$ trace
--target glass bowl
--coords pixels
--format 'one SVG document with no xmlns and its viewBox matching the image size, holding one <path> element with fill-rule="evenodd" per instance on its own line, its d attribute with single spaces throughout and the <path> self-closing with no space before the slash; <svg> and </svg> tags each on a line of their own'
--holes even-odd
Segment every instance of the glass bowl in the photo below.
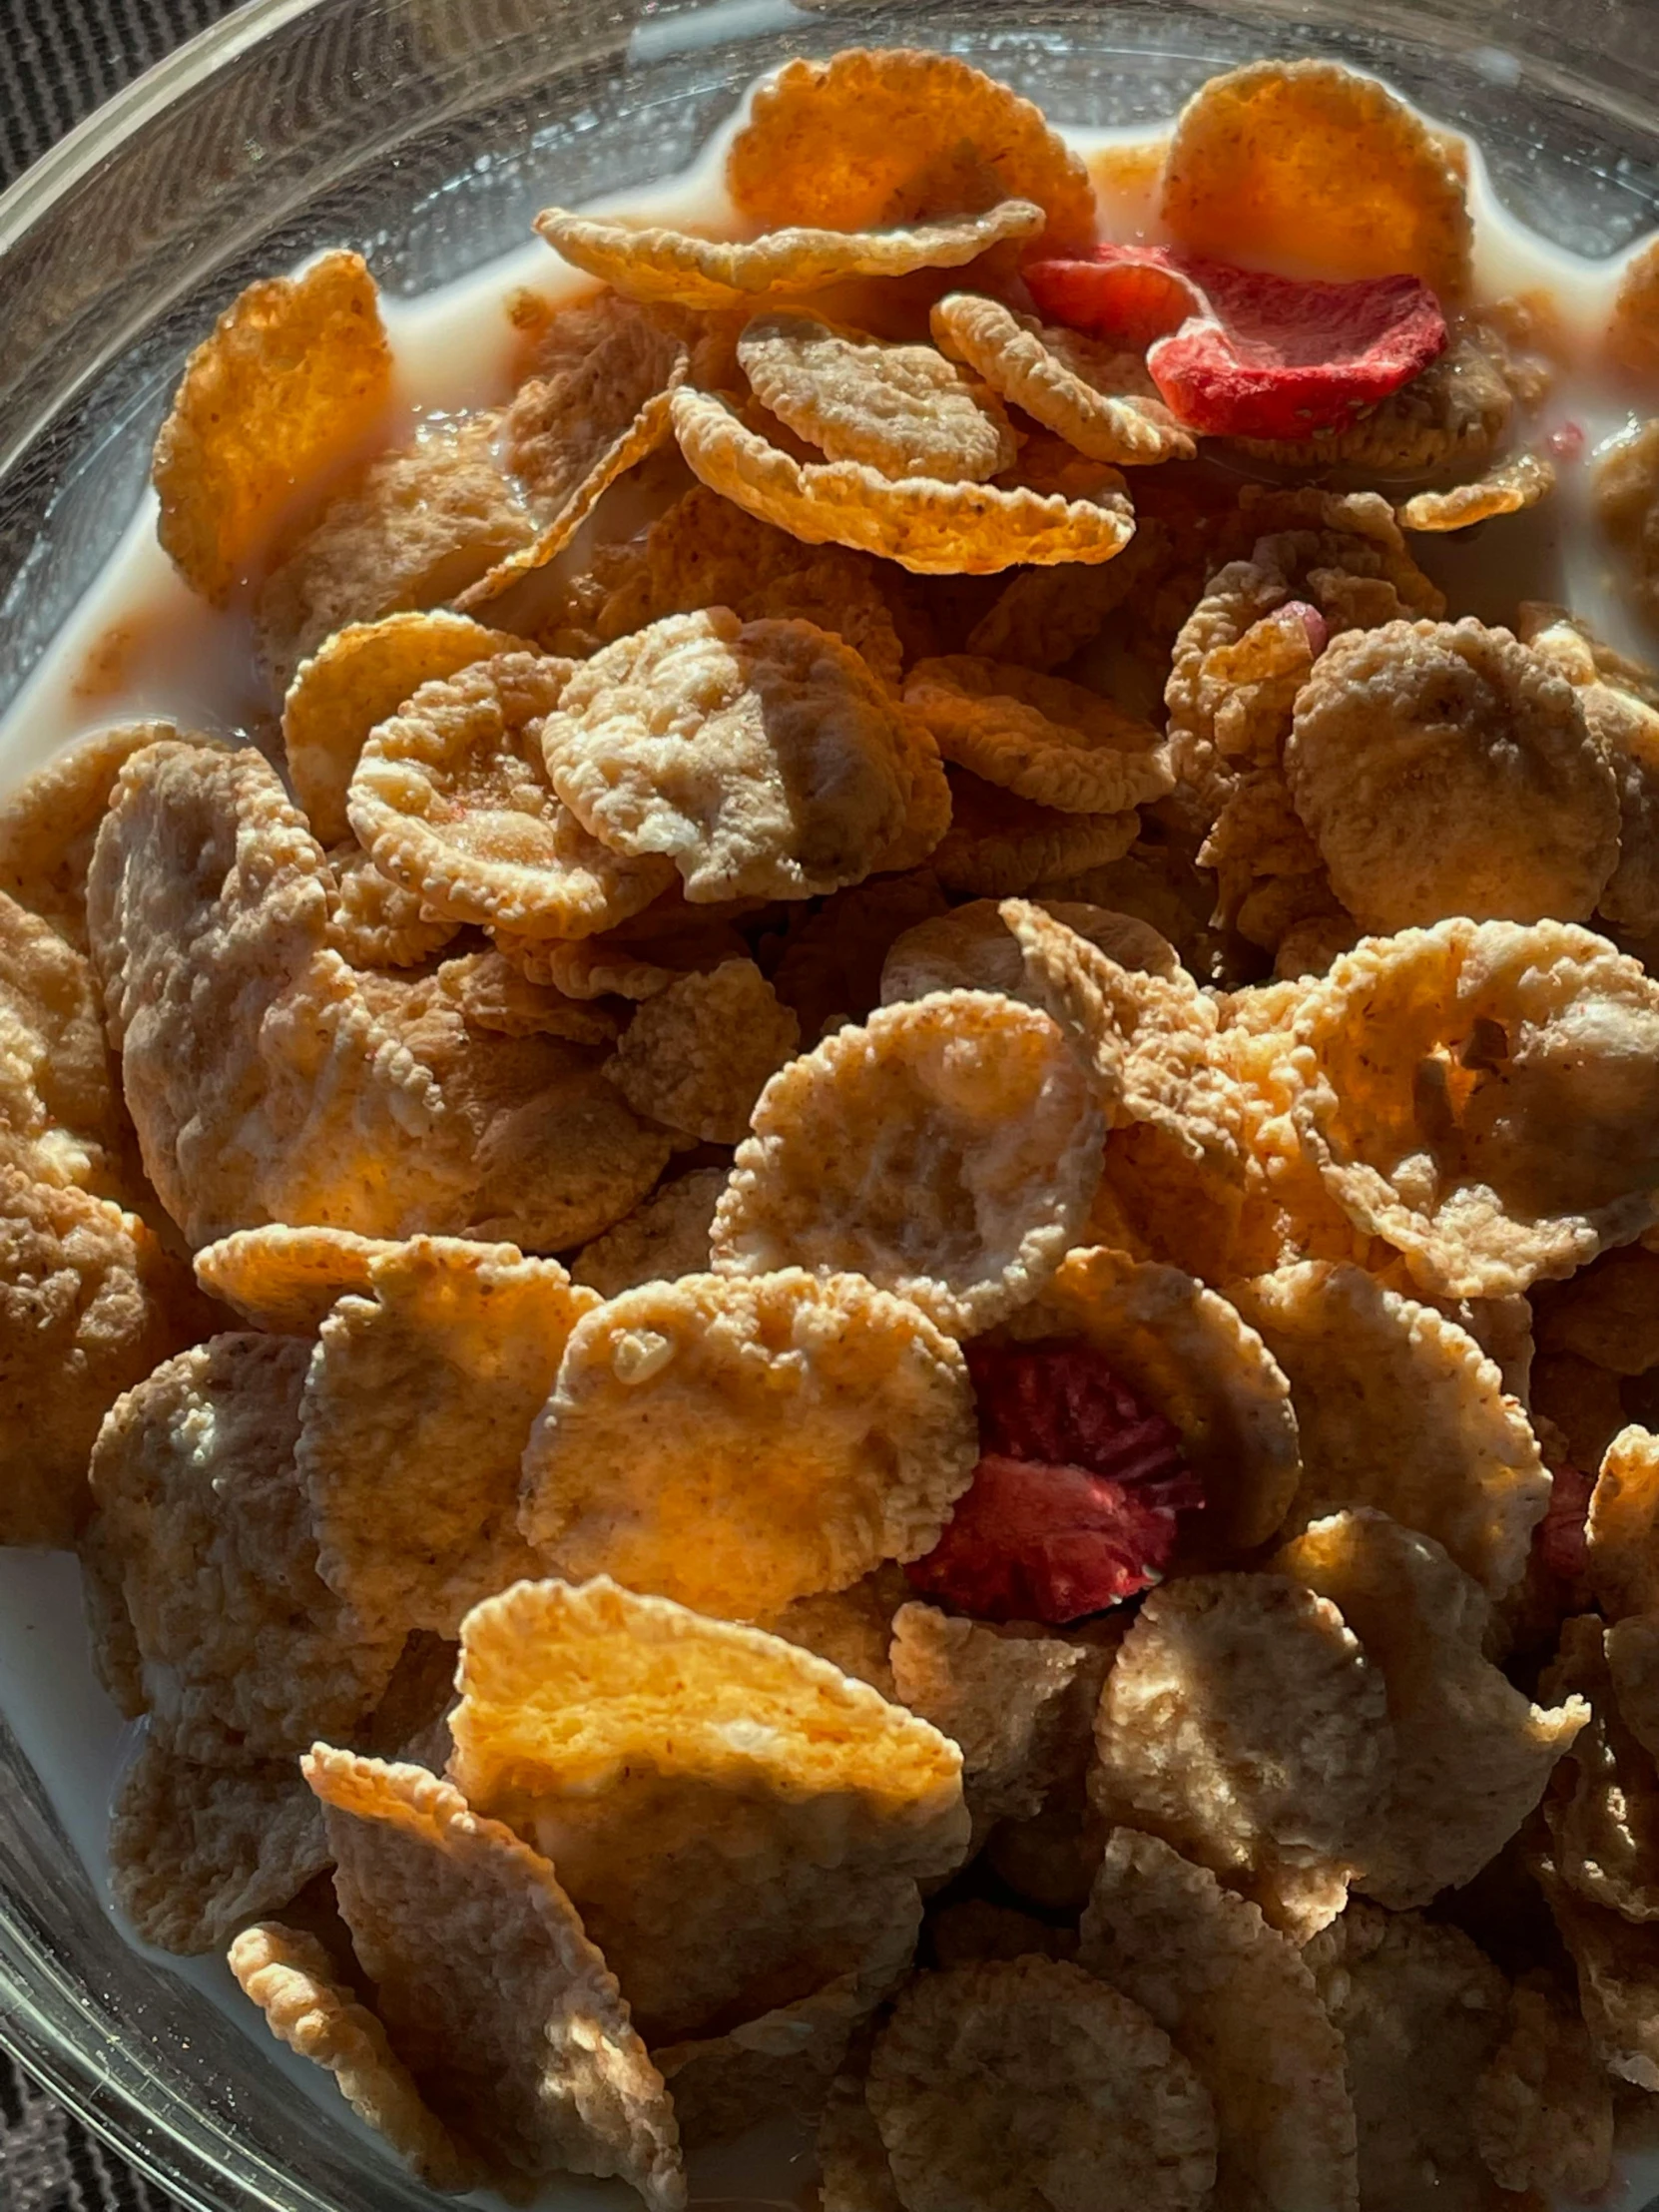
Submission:
<svg viewBox="0 0 1659 2212">
<path fill-rule="evenodd" d="M 922 43 L 961 53 L 1033 96 L 1059 121 L 1092 125 L 1160 122 L 1214 69 L 1266 54 L 1325 54 L 1374 72 L 1483 145 L 1498 197 L 1543 237 L 1576 253 L 1606 254 L 1659 224 L 1659 53 L 1650 0 L 251 0 L 91 117 L 0 201 L 0 709 L 10 700 L 115 544 L 141 498 L 152 438 L 186 353 L 244 284 L 334 244 L 359 247 L 390 294 L 422 292 L 525 240 L 536 208 L 648 185 L 685 166 L 753 79 L 798 52 L 828 53 L 850 43 Z M 432 2201 L 383 2157 L 328 2089 L 223 2004 L 224 1969 L 172 1970 L 128 1943 L 110 1910 L 100 1868 L 101 1792 L 119 1757 L 119 1725 L 90 1683 L 45 1657 L 79 1609 L 72 1560 L 12 1554 L 0 1575 L 0 2036 L 63 2101 L 156 2181 L 198 2212 L 387 2212 Z M 743 2184 L 715 2170 L 699 2192 L 730 2199 Z"/>
</svg>

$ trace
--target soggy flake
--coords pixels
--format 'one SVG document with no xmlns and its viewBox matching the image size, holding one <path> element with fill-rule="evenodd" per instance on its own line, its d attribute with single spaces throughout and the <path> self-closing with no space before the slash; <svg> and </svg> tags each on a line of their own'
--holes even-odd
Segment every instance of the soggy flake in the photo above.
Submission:
<svg viewBox="0 0 1659 2212">
<path fill-rule="evenodd" d="M 893 941 L 882 967 L 881 998 L 887 1004 L 953 989 L 982 989 L 1034 1004 L 1019 943 L 1002 918 L 997 900 L 974 900 L 908 928 Z M 1172 947 L 1152 927 L 1129 916 L 1086 903 L 1043 900 L 1043 910 L 1099 947 L 1120 965 L 1149 973 L 1173 975 L 1179 965 Z"/>
<path fill-rule="evenodd" d="M 277 697 L 285 695 L 302 661 L 346 625 L 372 623 L 395 612 L 432 608 L 454 598 L 494 564 L 528 543 L 535 527 L 520 493 L 496 458 L 497 419 L 487 415 L 439 418 L 422 426 L 408 446 L 381 455 L 352 477 L 292 545 L 259 590 L 255 613 L 256 646 Z"/>
<path fill-rule="evenodd" d="M 1531 1704 L 1481 1653 L 1491 1611 L 1479 1588 L 1435 1542 L 1367 1507 L 1321 1520 L 1275 1556 L 1273 1567 L 1302 1581 L 1338 1607 L 1384 1683 L 1395 1754 L 1390 1796 L 1378 1811 L 1375 1832 L 1362 1846 L 1361 1888 L 1392 1909 L 1425 1905 L 1442 1890 L 1468 1882 L 1508 1842 L 1537 1805 L 1557 1759 L 1569 1749 L 1589 1715 L 1582 1700 L 1570 1697 L 1548 1710 Z"/>
<path fill-rule="evenodd" d="M 1104 1124 L 1058 1031 L 1045 1015 L 988 994 L 957 992 L 878 1010 L 863 1028 L 846 1027 L 781 1071 L 764 1090 L 716 1215 L 712 1246 L 717 1269 L 741 1276 L 795 1263 L 822 1274 L 852 1270 L 920 1305 L 941 1326 L 958 1332 L 983 1328 L 1032 1296 L 1057 1265 L 1079 1229 L 1097 1180 Z"/>
<path fill-rule="evenodd" d="M 1382 930 L 1431 923 L 1450 913 L 1523 921 L 1588 918 L 1618 859 L 1619 808 L 1613 775 L 1588 729 L 1573 686 L 1508 633 L 1466 619 L 1454 624 L 1394 624 L 1335 641 L 1298 697 L 1284 764 L 1297 810 L 1312 831 L 1339 897 L 1365 924 Z"/>
<path fill-rule="evenodd" d="M 563 260 L 610 284 L 629 299 L 664 302 L 698 310 L 747 307 L 818 290 L 856 276 L 895 276 L 919 270 L 960 267 L 1004 241 L 1028 239 L 1042 228 L 1043 212 L 1028 200 L 1007 197 L 976 215 L 861 229 L 788 225 L 746 242 L 710 240 L 664 227 L 597 219 L 550 208 L 536 218 L 535 230 Z"/>
<path fill-rule="evenodd" d="M 97 979 L 91 966 L 50 924 L 0 892 L 0 1161 L 35 1181 L 54 1186 L 82 1188 L 112 1199 L 121 1199 L 134 1182 L 128 1130 L 106 1040 Z"/>
<path fill-rule="evenodd" d="M 343 1296 L 323 1323 L 301 1396 L 296 1461 L 314 1519 L 320 1575 L 371 1632 L 402 1634 L 416 1627 L 451 1636 L 470 1605 L 534 1568 L 517 1528 L 519 1463 L 534 1420 L 553 1383 L 568 1334 L 598 1298 L 574 1286 L 556 1261 L 525 1259 L 515 1247 L 420 1237 L 368 1262 L 366 1296 Z"/>
<path fill-rule="evenodd" d="M 228 1334 L 169 1361 L 116 1403 L 97 1438 L 90 1471 L 98 1535 L 136 1633 L 153 1737 L 180 1755 L 214 1765 L 281 1757 L 325 1731 L 349 1735 L 389 1681 L 403 1639 L 372 1636 L 321 1580 L 307 1499 L 293 1462 L 301 1392 L 312 1347 L 303 1339 Z"/>
<path fill-rule="evenodd" d="M 378 867 L 437 911 L 460 921 L 494 924 L 535 937 L 580 937 L 624 920 L 648 905 L 672 880 L 663 860 L 622 856 L 589 835 L 548 783 L 540 746 L 541 724 L 558 706 L 573 664 L 520 652 L 495 658 L 423 687 L 369 736 L 352 779 L 349 803 L 353 829 Z"/>
<path fill-rule="evenodd" d="M 967 1846 L 958 1752 L 932 1729 L 827 1663 L 761 1632 L 705 1618 L 660 1598 L 635 1597 L 603 1579 L 576 1589 L 559 1581 L 522 1585 L 474 1609 L 463 1628 L 462 1701 L 452 1720 L 454 1777 L 475 1807 L 508 1821 L 551 1859 L 653 2041 L 724 2030 L 809 1995 L 868 1956 L 873 1931 L 916 1925 L 916 1882 L 948 1873 Z"/>
<path fill-rule="evenodd" d="M 313 1335 L 339 1297 L 368 1291 L 372 1262 L 397 1250 L 394 1244 L 331 1228 L 292 1228 L 277 1224 L 236 1233 L 204 1248 L 195 1258 L 195 1273 L 203 1291 L 231 1308 L 253 1328 L 290 1336 Z"/>
<path fill-rule="evenodd" d="M 904 702 L 916 711 L 944 757 L 988 783 L 1043 806 L 1081 814 L 1116 814 L 1169 792 L 1173 779 L 1157 730 L 1131 720 L 1105 698 L 1069 681 L 962 654 L 917 662 L 904 683 Z"/>
<path fill-rule="evenodd" d="M 0 892 L 47 921 L 78 951 L 87 949 L 87 878 L 95 838 L 122 766 L 146 745 L 183 736 L 170 722 L 142 721 L 121 724 L 78 741 L 54 757 L 0 803 Z"/>
<path fill-rule="evenodd" d="M 934 304 L 929 321 L 939 347 L 972 367 L 1005 401 L 1014 404 L 1089 458 L 1127 466 L 1194 457 L 1196 442 L 1152 391 L 1142 358 L 1063 327 L 1048 327 L 990 298 L 963 292 L 952 294 Z"/>
<path fill-rule="evenodd" d="M 1523 1291 L 1540 1276 L 1569 1273 L 1608 1245 L 1629 1241 L 1659 1213 L 1659 1162 L 1648 1156 L 1659 1054 L 1659 991 L 1636 964 L 1585 930 L 1546 921 L 1530 927 L 1458 920 L 1360 943 L 1305 1000 L 1295 1023 L 1299 1085 L 1290 1113 L 1303 1151 L 1354 1225 L 1399 1249 L 1414 1281 L 1436 1297 L 1491 1297 Z"/>
<path fill-rule="evenodd" d="M 1026 1956 L 918 1976 L 903 1992 L 873 2048 L 866 2092 L 905 2212 L 1041 2212 L 1052 2205 L 1087 2202 L 1105 2212 L 1198 2212 L 1211 2203 L 1216 2171 L 1216 2123 L 1209 2096 L 1194 2070 L 1142 2007 L 1066 1961 Z"/>
<path fill-rule="evenodd" d="M 627 2003 L 549 1863 L 504 1827 L 471 1811 L 457 1790 L 418 1768 L 361 1758 L 319 1744 L 301 1765 L 322 1806 L 339 1904 L 392 2043 L 434 2111 L 489 2178 L 519 2190 L 552 2174 L 620 2174 L 653 2212 L 678 2212 L 687 2195 L 672 2104 L 630 2018 Z"/>
<path fill-rule="evenodd" d="M 421 967 L 451 942 L 463 924 L 426 905 L 418 890 L 407 888 L 382 872 L 354 840 L 330 848 L 325 856 L 332 879 L 327 941 L 351 967 Z"/>
<path fill-rule="evenodd" d="M 970 1619 L 949 1617 L 930 1604 L 909 1603 L 893 1616 L 890 1661 L 896 1699 L 957 1743 L 963 1755 L 963 1787 L 977 1842 L 1000 1820 L 1032 1817 L 1061 1778 L 1071 1745 L 1071 1714 L 1078 1678 L 1089 1656 L 1082 1648 L 1054 1638 L 1011 1638 Z"/>
<path fill-rule="evenodd" d="M 105 1413 L 164 1360 L 214 1327 L 213 1309 L 195 1293 L 188 1268 L 137 1218 L 87 1193 L 34 1183 L 10 1167 L 0 1169 L 0 1544 L 68 1546 L 88 1518 L 87 1460 Z"/>
<path fill-rule="evenodd" d="M 1395 2212 L 1399 2206 L 1430 2201 L 1448 2212 L 1496 2212 L 1502 2201 L 1477 2149 L 1477 2096 L 1481 2078 L 1502 2045 L 1508 2021 L 1505 1977 L 1460 1930 L 1356 1902 L 1303 1954 L 1344 2043 L 1357 2115 L 1361 2212 Z"/>
<path fill-rule="evenodd" d="M 1588 2200 L 1607 2188 L 1612 2176 L 1614 2113 L 1612 2088 L 1577 2010 L 1547 1972 L 1533 1972 L 1511 1989 L 1508 2032 L 1476 2086 L 1475 2138 L 1483 2160 L 1502 2189 L 1517 2191 L 1540 2190 Z"/>
<path fill-rule="evenodd" d="M 143 1940 L 178 1953 L 220 1952 L 238 1929 L 289 1905 L 311 1878 L 331 1863 L 316 1805 L 292 1759 L 235 1767 L 200 1765 L 149 1739 L 121 1781 L 115 1801 L 110 1837 L 111 1879 L 116 1901 Z"/>
<path fill-rule="evenodd" d="M 1078 1962 L 1146 2009 L 1192 2066 L 1213 2100 L 1217 2123 L 1218 2203 L 1270 2207 L 1276 2212 L 1358 2212 L 1355 2111 L 1346 2081 L 1343 2042 L 1293 1941 L 1267 1924 L 1256 1906 L 1220 1885 L 1210 1870 L 1190 1863 L 1156 1837 L 1120 1828 L 1111 1833 L 1083 1918 Z"/>
<path fill-rule="evenodd" d="M 522 648 L 522 641 L 448 611 L 393 613 L 375 621 L 349 623 L 326 639 L 300 666 L 288 688 L 281 713 L 284 753 L 293 794 L 318 841 L 331 847 L 349 838 L 345 798 L 364 742 L 372 729 L 394 715 L 427 682 L 449 678 L 473 663 Z"/>
<path fill-rule="evenodd" d="M 738 343 L 738 358 L 763 406 L 831 460 L 863 463 L 887 479 L 920 476 L 955 482 L 982 482 L 1014 464 L 1017 439 L 996 399 L 982 394 L 933 346 L 893 343 L 802 311 L 775 311 L 750 321 Z"/>
<path fill-rule="evenodd" d="M 637 1285 L 709 1272 L 712 1218 L 727 1177 L 725 1168 L 702 1168 L 661 1186 L 611 1229 L 582 1248 L 571 1263 L 572 1279 L 608 1300 Z"/>
<path fill-rule="evenodd" d="M 804 621 L 743 622 L 717 607 L 697 615 L 669 617 L 580 665 L 541 731 L 548 772 L 560 798 L 586 828 L 643 870 L 677 868 L 694 903 L 745 895 L 800 897 L 861 878 L 904 825 L 913 781 L 896 705 L 854 652 L 837 638 Z"/>
<path fill-rule="evenodd" d="M 220 318 L 212 334 L 193 351 L 156 445 L 152 476 L 160 500 L 159 539 L 190 586 L 218 605 L 226 602 L 260 550 L 281 501 L 346 458 L 376 426 L 391 397 L 392 355 L 380 317 L 375 283 L 359 255 L 335 252 L 322 255 L 299 276 L 263 280 L 248 287 Z"/>
<path fill-rule="evenodd" d="M 1179 1578 L 1150 1593 L 1107 1679 L 1096 1726 L 1097 1762 L 1089 1780 L 1097 1816 L 1156 1834 L 1258 1904 L 1271 1923 L 1301 1941 L 1341 1914 L 1351 1882 L 1358 1878 L 1393 1773 L 1393 1747 L 1383 1682 L 1334 1604 L 1282 1575 L 1233 1573 Z"/>
<path fill-rule="evenodd" d="M 1108 561 L 1129 543 L 1135 528 L 1128 501 L 1116 482 L 1092 484 L 1072 497 L 1066 491 L 956 483 L 915 476 L 892 481 L 859 461 L 801 462 L 753 428 L 719 395 L 681 389 L 672 405 L 675 434 L 688 464 L 703 483 L 753 514 L 812 544 L 836 543 L 881 556 L 919 574 L 985 574 L 1022 564 Z"/>
<path fill-rule="evenodd" d="M 796 59 L 757 90 L 727 157 L 726 185 L 741 215 L 764 226 L 815 222 L 842 232 L 882 223 L 912 223 L 945 213 L 992 208 L 1011 195 L 1038 206 L 1046 219 L 1045 240 L 1051 247 L 1086 242 L 1094 233 L 1094 197 L 1083 163 L 1049 126 L 1038 108 L 958 58 L 912 49 L 851 48 L 826 61 Z"/>
<path fill-rule="evenodd" d="M 988 782 L 960 767 L 949 770 L 950 828 L 928 857 L 939 880 L 950 891 L 997 898 L 1023 894 L 1041 881 L 1101 866 L 1123 854 L 1139 834 L 1139 818 L 1132 809 L 1114 813 L 1070 813 L 1026 799 Z"/>
<path fill-rule="evenodd" d="M 794 1055 L 800 1042 L 799 1024 L 751 959 L 729 959 L 708 975 L 694 974 L 678 979 L 639 1008 L 623 1035 L 612 1067 L 612 1076 L 635 1113 L 705 1141 L 735 1145 L 747 1134 L 754 1105 L 769 1078 Z"/>
<path fill-rule="evenodd" d="M 421 2097 L 407 2068 L 393 2051 L 381 2022 L 342 1985 L 323 1945 L 309 1935 L 272 1922 L 246 1929 L 231 1945 L 228 1963 L 243 1991 L 264 2012 L 273 2034 L 295 2052 L 332 2072 L 347 2103 L 366 2125 L 382 2137 L 428 2188 L 448 2192 L 466 2191 L 481 2179 Z"/>
<path fill-rule="evenodd" d="M 1372 1505 L 1437 1541 L 1495 1600 L 1510 1592 L 1524 1571 L 1532 1534 L 1550 1502 L 1550 1482 L 1525 1414 L 1503 1388 L 1501 1375 L 1462 1328 L 1432 1309 L 1386 1288 L 1358 1267 L 1313 1261 L 1231 1287 L 1228 1296 L 1264 1339 L 1290 1381 L 1303 1466 L 1289 1520 L 1300 1529 L 1319 1511 Z"/>
<path fill-rule="evenodd" d="M 1222 261 L 1289 262 L 1309 276 L 1343 280 L 1407 272 L 1452 300 L 1469 286 L 1470 225 L 1463 184 L 1446 142 L 1382 85 L 1332 62 L 1311 60 L 1260 62 L 1210 79 L 1182 110 L 1166 153 L 1158 204 L 1162 228 L 1179 248 Z"/>
<path fill-rule="evenodd" d="M 849 1275 L 816 1279 L 795 1270 L 753 1278 L 700 1275 L 625 1292 L 577 1325 L 524 1454 L 522 1530 L 549 1570 L 575 1582 L 599 1572 L 714 1613 L 754 1618 L 812 1593 L 845 1587 L 887 1558 L 912 1558 L 929 1549 L 978 1455 L 970 1386 L 959 1351 L 915 1309 Z"/>
</svg>

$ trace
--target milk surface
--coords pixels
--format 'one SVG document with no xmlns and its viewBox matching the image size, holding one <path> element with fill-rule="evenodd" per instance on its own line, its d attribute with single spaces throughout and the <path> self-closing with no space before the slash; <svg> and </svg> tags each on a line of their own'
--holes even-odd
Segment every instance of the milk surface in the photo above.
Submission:
<svg viewBox="0 0 1659 2212">
<path fill-rule="evenodd" d="M 1620 650 L 1659 665 L 1659 638 L 1627 604 L 1590 509 L 1594 457 L 1659 407 L 1659 398 L 1590 365 L 1629 255 L 1595 263 L 1566 254 L 1525 229 L 1499 206 L 1478 148 L 1468 149 L 1477 299 L 1527 292 L 1546 296 L 1575 352 L 1530 430 L 1556 443 L 1557 491 L 1538 507 L 1460 535 L 1412 537 L 1411 552 L 1447 593 L 1451 612 L 1507 624 L 1521 598 L 1561 602 Z M 272 716 L 255 674 L 247 614 L 209 609 L 186 588 L 157 544 L 155 495 L 147 493 L 114 555 L 0 721 L 0 796 L 71 741 L 117 721 L 156 716 L 211 733 L 249 735 Z M 78 1566 L 70 1555 L 0 1548 L 0 1705 L 105 1901 L 109 1896 L 106 1827 L 113 1789 L 142 1732 L 121 1720 L 94 1678 L 80 1611 Z M 510 309 L 525 290 L 558 302 L 592 288 L 536 239 L 457 282 L 415 299 L 381 301 L 397 367 L 389 443 L 431 416 L 498 404 L 511 395 L 521 342 Z M 694 2203 L 807 2208 L 817 2202 L 811 2149 L 798 2130 L 778 2123 L 692 2162 Z M 1130 131 L 1066 130 L 1096 183 L 1104 238 L 1158 244 L 1153 198 L 1158 142 L 1140 125 Z M 746 234 L 723 187 L 723 163 L 736 117 L 693 169 L 651 191 L 591 202 L 590 209 L 727 237 Z M 220 1961 L 155 1954 L 158 1965 L 203 1989 L 335 2121 L 358 2128 L 327 2076 L 275 2043 Z M 1629 2161 L 1605 2204 L 1632 2212 L 1659 2197 L 1659 2152 Z M 548 2193 L 559 2207 L 638 2204 L 623 2186 L 568 2181 Z"/>
</svg>

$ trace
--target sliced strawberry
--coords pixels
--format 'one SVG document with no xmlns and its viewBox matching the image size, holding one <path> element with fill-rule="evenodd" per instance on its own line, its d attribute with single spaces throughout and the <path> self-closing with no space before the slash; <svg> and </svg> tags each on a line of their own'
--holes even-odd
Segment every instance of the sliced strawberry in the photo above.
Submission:
<svg viewBox="0 0 1659 2212">
<path fill-rule="evenodd" d="M 1534 1532 L 1533 1543 L 1538 1560 L 1548 1572 L 1567 1582 L 1579 1581 L 1587 1567 L 1587 1516 L 1595 1479 L 1568 1463 L 1559 1463 L 1552 1468 L 1553 1483 L 1549 1505 Z"/>
<path fill-rule="evenodd" d="M 1417 278 L 1401 275 L 1341 283 L 1295 280 L 1177 254 L 1167 249 L 1106 245 L 1080 260 L 1032 262 L 1023 275 L 1042 313 L 1123 345 L 1148 345 L 1147 365 L 1165 401 L 1187 425 L 1209 434 L 1293 440 L 1345 425 L 1418 374 L 1446 346 L 1445 320 L 1432 291 Z"/>
</svg>

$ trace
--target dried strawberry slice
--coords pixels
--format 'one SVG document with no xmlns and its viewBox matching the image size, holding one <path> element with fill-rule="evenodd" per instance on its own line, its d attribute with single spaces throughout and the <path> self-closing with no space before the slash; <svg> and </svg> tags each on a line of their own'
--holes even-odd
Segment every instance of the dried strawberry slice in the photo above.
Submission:
<svg viewBox="0 0 1659 2212">
<path fill-rule="evenodd" d="M 1337 283 L 1291 279 L 1151 248 L 1105 245 L 1080 260 L 1032 262 L 1023 275 L 1042 313 L 1120 344 L 1147 346 L 1147 365 L 1163 398 L 1188 426 L 1210 434 L 1292 440 L 1345 425 L 1418 374 L 1445 348 L 1445 320 L 1433 292 L 1417 278 L 1403 275 Z"/>
<path fill-rule="evenodd" d="M 973 1345 L 966 1355 L 977 1394 L 983 1455 L 934 1551 L 905 1568 L 912 1587 L 987 1619 L 1030 1619 L 1059 1626 L 1119 1602 L 1158 1581 L 1174 1552 L 1178 1512 L 1204 1504 L 1202 1487 L 1185 1466 L 1177 1429 L 1142 1403 L 1087 1345 L 1053 1343 L 1019 1347 Z"/>
<path fill-rule="evenodd" d="M 1552 1490 L 1549 1504 L 1534 1533 L 1534 1549 L 1539 1562 L 1549 1573 L 1569 1583 L 1581 1580 L 1587 1568 L 1587 1516 L 1595 1478 L 1565 1462 L 1552 1466 Z"/>
</svg>

